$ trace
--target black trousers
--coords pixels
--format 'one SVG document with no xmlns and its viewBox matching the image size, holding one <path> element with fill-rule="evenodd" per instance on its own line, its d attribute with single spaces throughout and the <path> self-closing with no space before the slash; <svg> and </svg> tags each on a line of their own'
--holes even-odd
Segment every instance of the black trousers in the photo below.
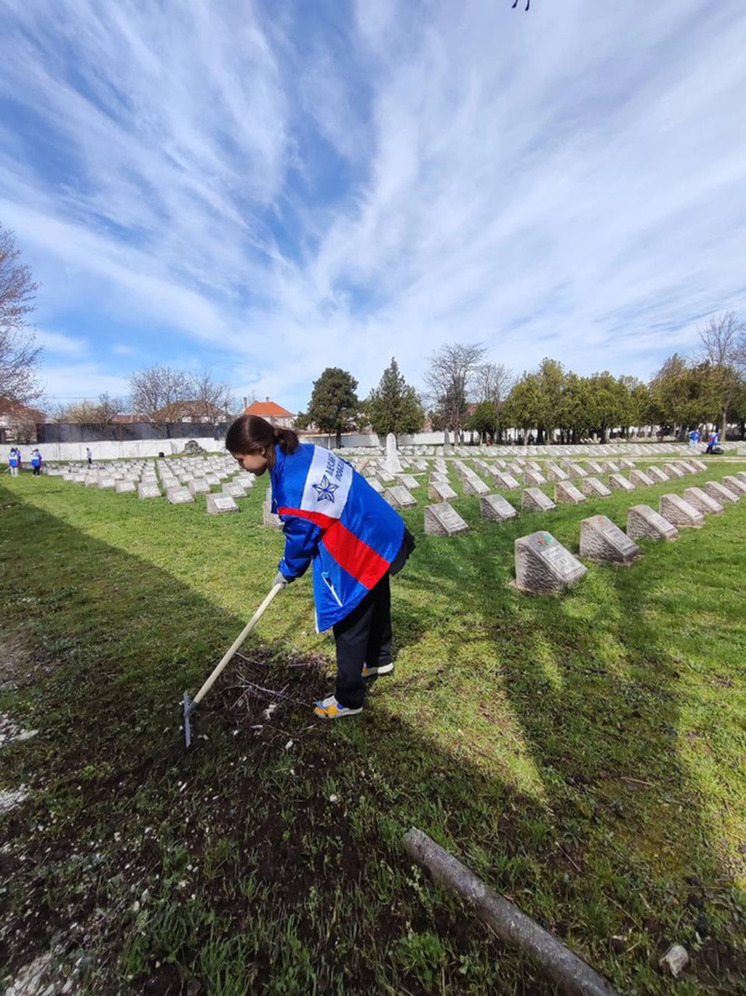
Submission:
<svg viewBox="0 0 746 996">
<path fill-rule="evenodd" d="M 336 643 L 337 681 L 335 694 L 338 702 L 348 708 L 358 708 L 362 706 L 365 698 L 365 682 L 362 676 L 363 665 L 382 666 L 391 662 L 392 625 L 391 620 L 391 602 L 389 574 L 387 573 L 352 612 L 332 628 Z"/>
</svg>

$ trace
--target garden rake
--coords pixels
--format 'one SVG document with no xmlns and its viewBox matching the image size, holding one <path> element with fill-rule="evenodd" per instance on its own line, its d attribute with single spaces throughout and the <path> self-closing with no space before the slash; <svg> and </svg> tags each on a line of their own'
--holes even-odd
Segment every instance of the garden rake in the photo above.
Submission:
<svg viewBox="0 0 746 996">
<path fill-rule="evenodd" d="M 249 622 L 204 683 L 194 698 L 190 697 L 187 691 L 184 692 L 183 701 L 185 747 L 189 748 L 192 742 L 192 734 L 191 717 L 193 712 L 203 699 L 234 655 L 245 641 L 275 597 L 282 588 L 282 584 L 276 584 L 272 588 Z"/>
</svg>

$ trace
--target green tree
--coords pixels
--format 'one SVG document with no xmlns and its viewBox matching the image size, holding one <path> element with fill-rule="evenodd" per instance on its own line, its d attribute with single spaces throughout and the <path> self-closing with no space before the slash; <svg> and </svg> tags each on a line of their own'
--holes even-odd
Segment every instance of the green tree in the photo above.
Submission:
<svg viewBox="0 0 746 996">
<path fill-rule="evenodd" d="M 466 423 L 466 427 L 469 431 L 478 432 L 482 442 L 487 436 L 493 442 L 498 426 L 498 415 L 496 411 L 494 403 L 489 401 L 483 401 L 478 403 L 474 411 L 468 419 Z"/>
<path fill-rule="evenodd" d="M 538 443 L 553 442 L 555 429 L 560 425 L 563 398 L 566 376 L 561 363 L 549 358 L 544 358 L 539 366 L 537 374 L 537 381 L 539 392 L 539 403 L 535 421 L 539 432 Z"/>
<path fill-rule="evenodd" d="M 356 394 L 357 382 L 350 373 L 339 368 L 326 368 L 314 383 L 311 398 L 307 412 L 299 414 L 296 420 L 299 427 L 314 425 L 323 433 L 336 435 L 336 447 L 341 448 L 342 432 L 354 430 L 361 405 Z"/>
<path fill-rule="evenodd" d="M 533 373 L 525 373 L 512 389 L 505 403 L 503 410 L 503 419 L 505 424 L 522 430 L 526 442 L 529 430 L 537 426 L 541 414 L 542 398 L 541 388 L 538 376 Z"/>
<path fill-rule="evenodd" d="M 368 421 L 378 435 L 385 436 L 393 432 L 396 436 L 403 434 L 413 434 L 421 430 L 424 420 L 424 411 L 414 388 L 408 385 L 400 371 L 396 361 L 393 357 L 391 362 L 384 372 L 378 387 L 371 392 L 364 406 Z"/>
</svg>

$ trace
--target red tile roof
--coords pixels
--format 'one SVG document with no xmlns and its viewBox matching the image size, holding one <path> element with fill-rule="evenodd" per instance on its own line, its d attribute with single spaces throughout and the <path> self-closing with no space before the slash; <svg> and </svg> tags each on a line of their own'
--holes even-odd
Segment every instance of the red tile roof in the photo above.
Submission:
<svg viewBox="0 0 746 996">
<path fill-rule="evenodd" d="M 293 414 L 276 403 L 269 400 L 261 402 L 255 401 L 245 409 L 244 414 L 260 416 L 265 418 L 270 417 L 275 417 L 294 418 Z"/>
</svg>

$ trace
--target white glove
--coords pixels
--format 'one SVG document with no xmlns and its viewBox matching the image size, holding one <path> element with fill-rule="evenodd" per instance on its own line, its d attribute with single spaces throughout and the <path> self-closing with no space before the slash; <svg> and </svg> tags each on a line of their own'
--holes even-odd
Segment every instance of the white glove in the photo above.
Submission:
<svg viewBox="0 0 746 996">
<path fill-rule="evenodd" d="M 286 586 L 293 580 L 286 577 L 279 571 L 273 581 L 273 587 L 279 586 L 284 588 Z"/>
</svg>

